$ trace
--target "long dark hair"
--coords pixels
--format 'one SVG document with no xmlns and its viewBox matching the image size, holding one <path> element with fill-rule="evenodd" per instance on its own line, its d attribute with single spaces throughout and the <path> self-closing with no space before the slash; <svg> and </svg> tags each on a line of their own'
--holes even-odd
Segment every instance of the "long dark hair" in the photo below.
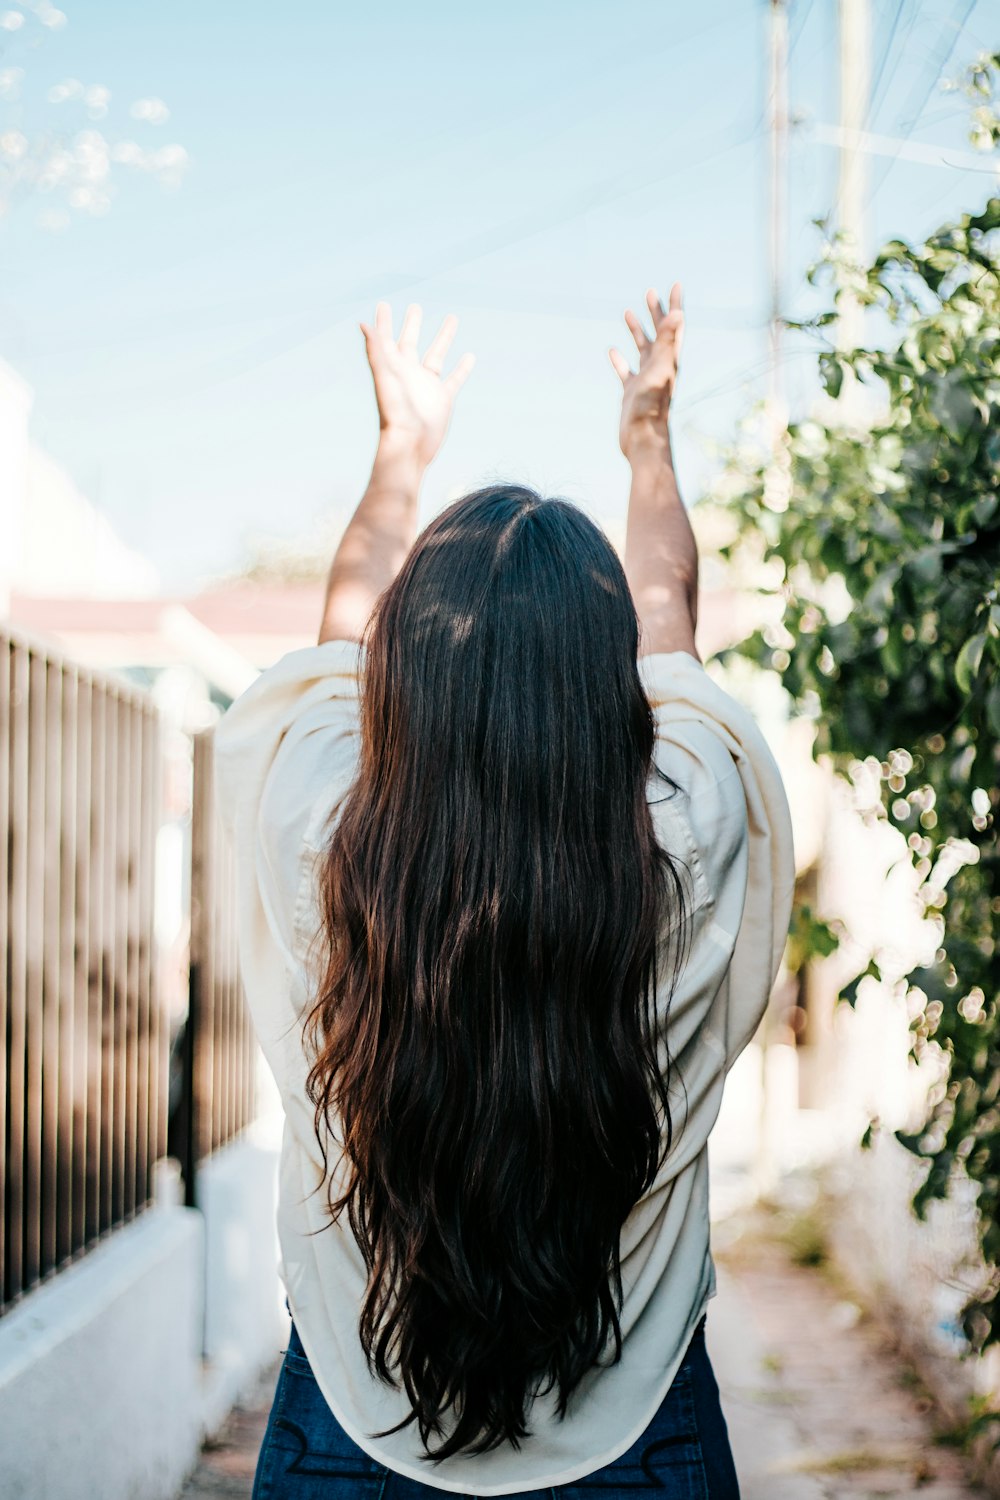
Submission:
<svg viewBox="0 0 1000 1500">
<path fill-rule="evenodd" d="M 620 1230 L 632 1207 L 653 1181 L 670 1143 L 669 1066 L 656 978 L 668 964 L 676 981 L 686 900 L 682 869 L 657 843 L 647 795 L 655 722 L 638 673 L 638 621 L 622 566 L 607 538 L 576 505 L 517 486 L 494 484 L 457 500 L 425 528 L 365 627 L 358 775 L 338 807 L 320 871 L 322 977 L 305 1030 L 315 1052 L 307 1083 L 325 1168 L 330 1133 L 341 1150 L 342 1196 L 328 1183 L 329 1214 L 347 1213 L 370 1273 L 358 1329 L 370 1371 L 408 1394 L 412 1414 L 379 1437 L 417 1421 L 426 1459 L 482 1452 L 531 1435 L 525 1418 L 532 1397 L 558 1387 L 557 1415 L 613 1337 L 613 1364 L 621 1358 Z M 454 1430 L 432 1453 L 427 1439 L 441 1436 L 448 1416 Z"/>
</svg>

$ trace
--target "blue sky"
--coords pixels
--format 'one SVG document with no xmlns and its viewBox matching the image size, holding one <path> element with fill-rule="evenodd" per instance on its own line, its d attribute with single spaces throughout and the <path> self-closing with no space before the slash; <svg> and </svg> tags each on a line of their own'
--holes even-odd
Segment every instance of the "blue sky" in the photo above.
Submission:
<svg viewBox="0 0 1000 1500">
<path fill-rule="evenodd" d="M 408 300 L 421 302 L 427 333 L 451 309 L 461 318 L 454 354 L 473 348 L 478 366 L 461 394 L 448 443 L 424 481 L 424 518 L 463 488 L 504 476 L 579 500 L 614 533 L 623 519 L 629 474 L 616 444 L 619 384 L 606 355 L 609 343 L 629 350 L 623 307 L 641 307 L 645 286 L 684 281 L 689 325 L 674 423 L 682 489 L 694 501 L 712 465 L 706 443 L 725 438 L 767 378 L 766 20 L 763 0 L 708 0 L 701 8 L 633 0 L 484 6 L 450 4 L 347 6 L 339 0 L 205 5 L 188 0 L 64 0 L 69 22 L 28 53 L 13 34 L 4 61 L 25 66 L 23 124 L 28 131 L 60 119 L 44 90 L 68 76 L 111 88 L 111 112 L 100 128 L 153 143 L 181 142 L 192 162 L 179 190 L 122 174 L 111 212 L 56 233 L 38 227 L 39 199 L 23 201 L 0 228 L 0 353 L 35 387 L 34 436 L 105 509 L 125 539 L 154 558 L 169 589 L 188 590 L 239 563 L 251 535 L 294 536 L 353 506 L 367 479 L 378 424 L 358 324 L 385 295 L 399 320 Z M 875 98 L 870 128 L 886 135 L 965 149 L 965 102 L 935 85 L 1000 37 L 989 29 L 989 0 L 873 0 Z M 811 124 L 836 123 L 836 0 L 791 0 L 790 105 L 795 116 L 789 167 L 788 315 L 810 308 L 802 274 L 820 244 L 811 220 L 836 200 L 837 152 L 809 137 Z M 924 233 L 987 195 L 988 175 L 872 155 L 869 240 Z M 790 338 L 783 370 L 793 405 L 809 399 L 814 359 Z M 156 127 L 129 120 L 129 102 L 150 95 L 167 101 L 171 119 Z"/>
</svg>

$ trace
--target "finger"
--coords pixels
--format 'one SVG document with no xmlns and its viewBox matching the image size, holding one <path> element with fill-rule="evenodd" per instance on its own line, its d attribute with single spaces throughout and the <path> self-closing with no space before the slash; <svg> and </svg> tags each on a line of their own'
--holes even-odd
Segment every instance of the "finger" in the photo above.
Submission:
<svg viewBox="0 0 1000 1500">
<path fill-rule="evenodd" d="M 610 361 L 624 384 L 632 372 L 627 362 L 618 349 L 613 347 L 608 350 Z"/>
<path fill-rule="evenodd" d="M 658 331 L 661 323 L 666 314 L 659 296 L 655 289 L 649 288 L 646 294 L 646 302 L 652 315 L 654 330 Z"/>
<path fill-rule="evenodd" d="M 375 326 L 378 333 L 384 338 L 391 341 L 393 337 L 392 328 L 392 315 L 390 305 L 385 301 L 379 301 L 376 307 L 375 320 Z"/>
<path fill-rule="evenodd" d="M 631 309 L 627 309 L 624 315 L 626 323 L 632 333 L 635 342 L 640 355 L 645 351 L 649 344 L 649 340 L 637 316 Z"/>
<path fill-rule="evenodd" d="M 669 311 L 681 310 L 683 306 L 683 296 L 681 283 L 677 282 L 672 285 L 669 300 Z"/>
<path fill-rule="evenodd" d="M 458 324 L 458 320 L 456 314 L 448 314 L 443 321 L 441 327 L 428 349 L 423 361 L 424 367 L 433 372 L 440 374 L 446 355 L 454 337 Z"/>
<path fill-rule="evenodd" d="M 657 332 L 657 344 L 677 365 L 683 340 L 684 324 L 684 312 L 679 309 L 672 309 L 665 316 Z"/>
<path fill-rule="evenodd" d="M 373 364 L 378 360 L 380 349 L 376 331 L 373 327 L 361 321 L 359 326 L 365 338 L 366 351 L 369 362 Z"/>
<path fill-rule="evenodd" d="M 399 339 L 398 346 L 401 352 L 410 352 L 416 350 L 422 316 L 422 308 L 417 304 L 410 304 L 406 309 Z"/>
<path fill-rule="evenodd" d="M 467 351 L 461 358 L 453 370 L 443 383 L 452 399 L 466 381 L 475 363 L 475 355 Z"/>
</svg>

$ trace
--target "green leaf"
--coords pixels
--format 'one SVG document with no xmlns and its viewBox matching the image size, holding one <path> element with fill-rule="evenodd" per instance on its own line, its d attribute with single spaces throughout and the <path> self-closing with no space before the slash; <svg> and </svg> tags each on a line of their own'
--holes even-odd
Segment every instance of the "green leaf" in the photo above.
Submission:
<svg viewBox="0 0 1000 1500">
<path fill-rule="evenodd" d="M 990 729 L 994 734 L 1000 737 L 1000 682 L 992 686 L 987 694 L 985 704 L 986 719 Z"/>
<path fill-rule="evenodd" d="M 860 984 L 867 977 L 871 977 L 878 981 L 882 978 L 880 970 L 875 960 L 871 959 L 865 969 L 851 981 L 841 989 L 838 1000 L 853 1008 L 856 1004 Z"/>
<path fill-rule="evenodd" d="M 978 673 L 986 641 L 986 631 L 978 633 L 967 639 L 961 648 L 955 663 L 954 676 L 960 691 L 967 696 L 970 692 L 973 682 Z"/>
<path fill-rule="evenodd" d="M 982 528 L 986 526 L 996 513 L 1000 502 L 1000 495 L 995 492 L 982 496 L 974 502 L 972 509 L 974 518 L 978 527 Z"/>
<path fill-rule="evenodd" d="M 844 365 L 838 356 L 829 353 L 825 353 L 820 356 L 819 366 L 820 376 L 827 394 L 834 399 L 838 398 L 842 389 L 844 377 Z"/>
</svg>

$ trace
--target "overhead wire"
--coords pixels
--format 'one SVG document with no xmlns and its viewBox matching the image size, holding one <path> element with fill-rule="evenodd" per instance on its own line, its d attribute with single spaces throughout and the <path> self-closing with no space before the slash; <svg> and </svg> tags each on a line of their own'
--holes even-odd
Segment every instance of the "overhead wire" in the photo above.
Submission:
<svg viewBox="0 0 1000 1500">
<path fill-rule="evenodd" d="M 590 211 L 651 186 L 752 143 L 756 136 L 739 127 L 723 143 L 695 158 L 690 157 L 662 172 L 635 171 L 611 176 L 571 195 L 541 221 L 535 212 L 513 218 L 504 226 L 494 226 L 461 240 L 439 258 L 432 271 L 416 275 L 409 271 L 381 271 L 365 277 L 344 288 L 318 316 L 315 309 L 289 317 L 282 327 L 192 371 L 185 372 L 183 391 L 174 392 L 158 381 L 138 390 L 133 386 L 121 393 L 125 409 L 133 409 L 149 400 L 198 393 L 241 378 L 328 335 L 348 315 L 362 296 L 386 296 L 422 285 L 449 271 L 454 271 L 486 255 L 522 242 L 538 234 L 559 228 Z"/>
<path fill-rule="evenodd" d="M 872 171 L 864 203 L 867 208 L 898 160 L 900 148 L 908 141 L 920 122 L 923 111 L 949 63 L 961 36 L 977 4 L 977 0 L 956 0 L 940 34 L 939 45 L 931 54 L 931 68 L 922 71 L 908 97 L 903 114 L 896 128 L 897 149 L 885 162 L 880 171 Z"/>
<path fill-rule="evenodd" d="M 908 0 L 898 0 L 885 44 L 870 87 L 865 119 L 865 128 L 870 129 L 876 117 L 881 98 L 880 90 L 901 17 Z M 915 7 L 911 19 L 911 30 L 914 23 L 916 12 Z M 911 6 L 914 0 L 910 0 Z"/>
</svg>

